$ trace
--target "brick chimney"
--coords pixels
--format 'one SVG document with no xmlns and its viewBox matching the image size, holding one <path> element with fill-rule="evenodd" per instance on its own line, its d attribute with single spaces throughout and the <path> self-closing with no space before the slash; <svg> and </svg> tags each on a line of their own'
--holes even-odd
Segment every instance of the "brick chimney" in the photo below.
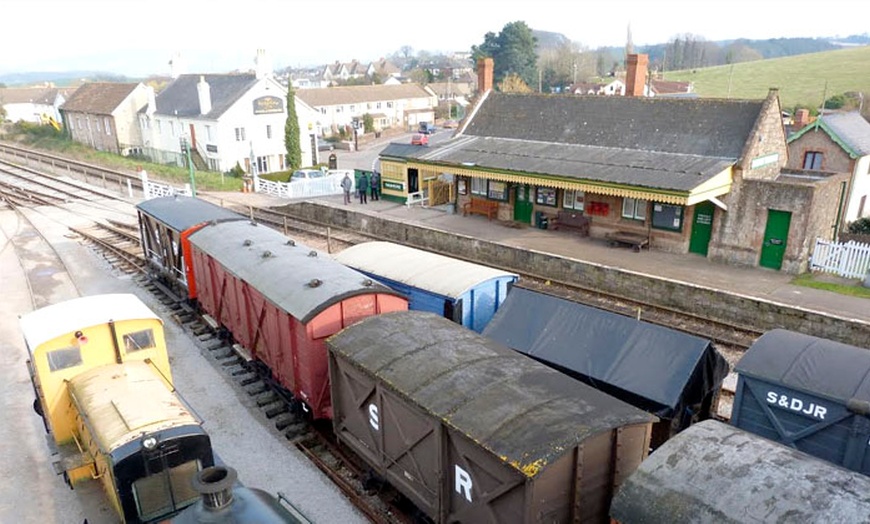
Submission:
<svg viewBox="0 0 870 524">
<path fill-rule="evenodd" d="M 492 58 L 486 57 L 488 58 L 482 58 L 478 60 L 477 68 L 478 80 L 478 92 L 482 94 L 492 89 L 493 87 L 493 80 L 494 62 Z"/>
<path fill-rule="evenodd" d="M 627 57 L 626 89 L 625 96 L 644 96 L 644 90 L 646 82 L 649 58 L 647 54 L 629 54 Z"/>
<path fill-rule="evenodd" d="M 801 129 L 806 126 L 810 123 L 810 117 L 809 110 L 803 108 L 797 110 L 794 115 L 793 125 L 793 129 L 796 131 Z"/>
</svg>

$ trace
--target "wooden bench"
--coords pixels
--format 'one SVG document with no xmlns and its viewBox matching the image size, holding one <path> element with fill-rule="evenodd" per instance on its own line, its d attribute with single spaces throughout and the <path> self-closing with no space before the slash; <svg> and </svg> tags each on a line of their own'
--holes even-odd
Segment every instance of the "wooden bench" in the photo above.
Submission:
<svg viewBox="0 0 870 524">
<path fill-rule="evenodd" d="M 470 213 L 484 215 L 490 220 L 492 220 L 493 216 L 497 216 L 498 210 L 498 202 L 490 200 L 475 198 L 471 198 L 471 200 L 463 204 L 463 217 Z"/>
<path fill-rule="evenodd" d="M 615 247 L 621 245 L 626 245 L 632 248 L 634 252 L 640 252 L 642 248 L 649 246 L 649 239 L 648 235 L 630 232 L 616 231 L 605 235 L 611 247 Z"/>
<path fill-rule="evenodd" d="M 576 231 L 581 236 L 585 237 L 589 235 L 590 219 L 577 211 L 563 209 L 558 211 L 557 215 L 554 222 L 550 222 L 550 228 L 557 230 L 563 229 Z"/>
</svg>

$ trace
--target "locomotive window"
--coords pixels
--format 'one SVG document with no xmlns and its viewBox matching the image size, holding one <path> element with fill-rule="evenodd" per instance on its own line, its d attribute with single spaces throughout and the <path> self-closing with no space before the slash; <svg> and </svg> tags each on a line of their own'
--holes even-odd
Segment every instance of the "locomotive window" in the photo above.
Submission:
<svg viewBox="0 0 870 524">
<path fill-rule="evenodd" d="M 49 367 L 52 372 L 77 366 L 82 363 L 81 353 L 79 348 L 74 346 L 51 351 L 47 353 Z"/>
<path fill-rule="evenodd" d="M 155 343 L 153 331 L 154 330 L 148 329 L 123 335 L 124 346 L 127 352 L 132 352 L 155 347 Z"/>
</svg>

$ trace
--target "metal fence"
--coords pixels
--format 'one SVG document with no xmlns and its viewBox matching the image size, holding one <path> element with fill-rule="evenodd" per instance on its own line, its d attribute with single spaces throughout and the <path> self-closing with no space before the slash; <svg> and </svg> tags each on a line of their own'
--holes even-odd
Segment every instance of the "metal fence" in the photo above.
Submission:
<svg viewBox="0 0 870 524">
<path fill-rule="evenodd" d="M 870 245 L 851 241 L 844 243 L 838 243 L 817 239 L 810 265 L 810 270 L 836 274 L 842 277 L 860 279 L 865 277 L 870 269 Z"/>
</svg>

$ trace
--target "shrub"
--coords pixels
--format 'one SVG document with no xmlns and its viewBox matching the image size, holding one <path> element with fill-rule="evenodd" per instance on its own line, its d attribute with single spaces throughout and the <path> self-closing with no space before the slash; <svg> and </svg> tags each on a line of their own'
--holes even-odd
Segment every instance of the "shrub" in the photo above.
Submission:
<svg viewBox="0 0 870 524">
<path fill-rule="evenodd" d="M 226 172 L 226 175 L 229 176 L 238 178 L 242 177 L 245 173 L 244 169 L 241 166 L 239 162 L 233 167 L 233 168 Z"/>
<path fill-rule="evenodd" d="M 848 228 L 848 232 L 854 234 L 865 234 L 870 235 L 870 217 L 864 217 L 849 223 Z"/>
</svg>

